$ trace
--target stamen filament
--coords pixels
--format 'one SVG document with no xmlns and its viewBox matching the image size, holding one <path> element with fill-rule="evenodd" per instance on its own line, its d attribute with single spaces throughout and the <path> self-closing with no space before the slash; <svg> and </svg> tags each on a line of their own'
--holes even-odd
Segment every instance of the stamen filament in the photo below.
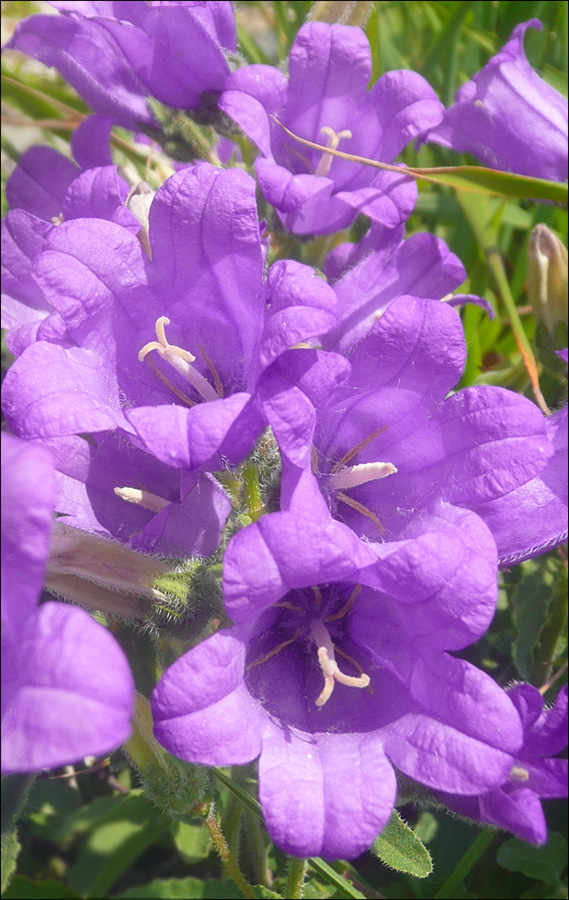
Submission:
<svg viewBox="0 0 569 900">
<path fill-rule="evenodd" d="M 262 657 L 247 665 L 245 670 L 248 671 L 254 667 L 263 663 L 272 657 L 276 655 L 287 646 L 293 643 L 300 635 L 300 630 L 297 629 L 292 638 L 284 641 Z"/>
<path fill-rule="evenodd" d="M 348 451 L 331 469 L 331 474 L 334 474 L 344 467 L 347 463 L 370 443 L 377 436 L 388 428 L 388 426 L 383 426 L 372 433 Z"/>
<path fill-rule="evenodd" d="M 336 491 L 336 497 L 337 499 L 359 512 L 363 515 L 372 520 L 382 534 L 384 533 L 384 529 L 379 519 L 367 507 L 350 497 L 342 491 Z"/>
<path fill-rule="evenodd" d="M 170 320 L 165 316 L 161 316 L 156 322 L 155 326 L 157 341 L 148 342 L 139 352 L 138 357 L 139 361 L 143 361 L 152 350 L 156 350 L 162 358 L 174 367 L 178 373 L 192 385 L 205 401 L 216 400 L 220 398 L 209 382 L 191 365 L 195 360 L 195 356 L 177 345 L 169 344 L 165 334 L 165 325 L 170 325 Z"/>
<path fill-rule="evenodd" d="M 339 612 L 327 617 L 326 621 L 330 622 L 339 620 L 344 617 L 354 604 L 355 600 L 359 594 L 361 590 L 361 585 L 356 585 L 349 598 L 346 603 Z"/>
<path fill-rule="evenodd" d="M 332 154 L 327 152 L 327 150 L 336 150 L 340 142 L 343 138 L 352 139 L 352 132 L 346 129 L 337 133 L 329 126 L 324 126 L 320 128 L 320 133 L 328 136 L 326 147 L 318 163 L 315 173 L 316 177 L 326 176 L 328 174 L 333 158 Z"/>
<path fill-rule="evenodd" d="M 150 365 L 157 376 L 182 402 L 191 407 L 196 406 L 198 401 L 193 401 L 176 388 L 172 383 L 158 368 L 150 356 L 147 357 L 147 359 Z"/>
<path fill-rule="evenodd" d="M 160 512 L 169 505 L 168 501 L 148 491 L 127 487 L 114 487 L 114 493 L 122 499 L 128 502 L 133 503 L 151 511 L 156 513 Z"/>
<path fill-rule="evenodd" d="M 322 595 L 320 590 L 318 586 L 312 586 L 312 590 L 314 595 L 316 609 L 320 608 L 322 601 Z"/>
<path fill-rule="evenodd" d="M 272 605 L 275 607 L 279 607 L 283 608 L 288 609 L 295 612 L 302 613 L 302 607 L 298 605 L 293 604 L 287 601 L 281 601 Z"/>
</svg>

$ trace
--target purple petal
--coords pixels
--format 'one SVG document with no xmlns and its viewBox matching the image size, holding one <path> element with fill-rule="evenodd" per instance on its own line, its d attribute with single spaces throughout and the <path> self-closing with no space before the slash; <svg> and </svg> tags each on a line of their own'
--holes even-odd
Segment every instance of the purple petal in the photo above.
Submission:
<svg viewBox="0 0 569 900">
<path fill-rule="evenodd" d="M 265 298 L 261 291 L 263 260 L 253 178 L 238 170 L 222 170 L 203 165 L 181 171 L 167 180 L 155 197 L 150 212 L 150 231 L 152 250 L 151 278 L 162 304 L 159 315 L 167 314 L 189 339 L 185 345 L 196 354 L 196 332 L 224 383 L 239 383 L 245 388 L 244 374 L 260 336 L 261 316 Z"/>
<path fill-rule="evenodd" d="M 263 723 L 265 715 L 260 707 L 250 696 L 243 683 L 246 643 L 249 631 L 241 627 L 221 632 L 203 642 L 180 658 L 167 670 L 153 692 L 152 707 L 156 739 L 170 752 L 189 761 L 213 765 L 245 764 L 260 754 Z"/>
<path fill-rule="evenodd" d="M 540 473 L 506 494 L 488 502 L 476 504 L 471 507 L 487 522 L 497 541 L 501 566 L 506 567 L 540 554 L 567 541 L 567 407 L 544 420 L 546 433 L 553 447 L 554 453 Z"/>
<path fill-rule="evenodd" d="M 142 406 L 126 411 L 126 419 L 136 434 L 136 441 L 163 463 L 194 471 L 208 468 L 219 469 L 225 463 L 232 466 L 239 464 L 253 448 L 266 424 L 250 395 L 245 393 L 236 393 L 224 399 L 200 404 L 190 409 L 175 405 L 160 407 Z"/>
<path fill-rule="evenodd" d="M 68 188 L 61 210 L 66 221 L 78 218 L 95 218 L 113 221 L 131 231 L 135 236 L 141 226 L 134 216 L 124 205 L 128 192 L 128 186 L 118 175 L 115 166 L 111 165 L 100 168 L 91 168 L 79 175 Z"/>
<path fill-rule="evenodd" d="M 53 515 L 55 494 L 55 482 L 51 457 L 46 449 L 25 443 L 2 431 L 2 582 L 3 626 L 15 640 L 27 614 L 32 611 L 41 592 L 45 567 L 49 553 L 49 539 Z"/>
<path fill-rule="evenodd" d="M 51 147 L 37 146 L 30 149 L 21 156 L 17 166 L 6 182 L 6 198 L 11 209 L 21 208 L 40 218 L 51 222 L 52 217 L 59 216 L 62 211 L 63 201 L 68 188 L 80 171 L 74 163 Z M 21 24 L 32 21 L 25 19 Z"/>
<path fill-rule="evenodd" d="M 85 100 L 94 112 L 112 117 L 114 121 L 128 128 L 135 128 L 139 124 L 154 125 L 154 119 L 147 107 L 146 98 L 147 89 L 137 77 L 124 55 L 122 50 L 107 30 L 94 20 L 72 16 L 49 16 L 37 15 L 25 19 L 19 23 L 7 47 L 24 52 L 48 66 L 54 66 Z M 137 44 L 140 55 L 144 49 L 141 37 Z"/>
<path fill-rule="evenodd" d="M 134 692 L 134 684 L 126 658 L 110 633 L 82 610 L 50 602 L 43 605 L 28 618 L 17 656 L 18 668 L 12 672 L 10 698 L 2 719 L 2 773 L 33 771 L 46 767 L 55 767 L 74 762 L 88 755 L 105 755 L 123 742 L 130 735 Z"/>
<path fill-rule="evenodd" d="M 71 139 L 71 146 L 74 158 L 83 169 L 102 166 L 112 165 L 112 159 L 110 149 L 110 133 L 113 122 L 110 116 L 92 115 L 83 120 L 79 126 L 74 130 Z"/>
<path fill-rule="evenodd" d="M 425 233 L 415 235 L 400 244 L 390 242 L 357 265 L 333 286 L 339 301 L 338 312 L 341 324 L 327 339 L 325 348 L 347 352 L 367 334 L 380 313 L 395 299 L 404 295 L 439 300 L 458 286 L 465 278 L 464 267 L 443 241 L 433 235 Z"/>
<path fill-rule="evenodd" d="M 272 725 L 265 732 L 259 770 L 259 794 L 267 828 L 275 843 L 287 853 L 302 857 L 319 855 L 329 859 L 353 858 L 366 850 L 389 820 L 395 800 L 396 786 L 394 772 L 375 736 L 367 734 L 308 734 Z"/>
<path fill-rule="evenodd" d="M 439 654 L 417 658 L 405 650 L 406 667 L 403 663 L 403 652 L 397 652 L 398 676 L 409 686 L 411 705 L 396 721 L 382 729 L 385 751 L 390 760 L 407 775 L 430 787 L 451 793 L 472 794 L 484 792 L 505 782 L 513 762 L 511 754 L 520 747 L 522 739 L 521 722 L 506 693 L 487 675 L 465 661 Z M 381 649 L 383 657 L 390 648 Z"/>
<path fill-rule="evenodd" d="M 562 182 L 567 179 L 567 100 L 537 75 L 528 62 L 523 47 L 524 36 L 528 27 L 543 28 L 538 19 L 532 19 L 515 27 L 508 42 L 473 79 L 462 86 L 457 94 L 455 104 L 446 111 L 442 125 L 429 133 L 428 139 L 462 152 L 468 152 L 478 157 L 485 165 L 518 173 Z"/>
</svg>

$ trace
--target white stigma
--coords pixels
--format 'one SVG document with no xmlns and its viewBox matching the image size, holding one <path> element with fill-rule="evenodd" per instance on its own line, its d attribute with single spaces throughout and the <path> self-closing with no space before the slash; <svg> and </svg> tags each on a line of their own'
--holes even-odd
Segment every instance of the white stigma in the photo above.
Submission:
<svg viewBox="0 0 569 900">
<path fill-rule="evenodd" d="M 318 177 L 327 176 L 333 159 L 333 155 L 327 151 L 332 150 L 336 150 L 341 140 L 345 138 L 348 139 L 352 138 L 352 132 L 346 129 L 336 133 L 330 126 L 324 126 L 320 129 L 320 133 L 328 136 L 326 147 L 321 157 L 314 174 Z"/>
<path fill-rule="evenodd" d="M 156 322 L 155 328 L 157 340 L 149 342 L 139 351 L 138 358 L 141 363 L 152 350 L 156 350 L 163 359 L 173 366 L 176 371 L 191 384 L 205 401 L 218 400 L 219 396 L 211 385 L 191 364 L 195 361 L 195 357 L 188 351 L 175 345 L 169 344 L 165 334 L 165 326 L 170 324 L 170 320 L 165 316 L 160 316 Z"/>
<path fill-rule="evenodd" d="M 393 464 L 384 462 L 375 462 L 373 463 L 365 463 L 343 468 L 331 475 L 331 483 L 334 489 L 338 490 L 351 488 L 372 481 L 382 479 L 390 475 L 397 473 L 397 469 Z"/>
<path fill-rule="evenodd" d="M 318 648 L 317 653 L 318 659 L 324 678 L 324 687 L 315 702 L 316 706 L 322 708 L 333 693 L 335 680 L 350 687 L 365 688 L 370 684 L 370 677 L 364 673 L 357 677 L 349 676 L 341 672 L 335 659 L 335 651 L 328 631 L 322 622 L 314 619 L 311 625 L 311 636 Z"/>
</svg>

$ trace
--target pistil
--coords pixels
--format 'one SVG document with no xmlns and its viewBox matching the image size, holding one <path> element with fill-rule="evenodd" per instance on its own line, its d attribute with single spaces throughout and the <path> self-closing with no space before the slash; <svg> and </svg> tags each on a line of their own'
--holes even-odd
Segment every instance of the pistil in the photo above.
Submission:
<svg viewBox="0 0 569 900">
<path fill-rule="evenodd" d="M 160 316 L 156 322 L 155 328 L 157 340 L 149 342 L 139 351 L 138 359 L 142 362 L 152 350 L 156 350 L 163 359 L 175 368 L 178 373 L 193 386 L 205 401 L 218 400 L 219 396 L 211 385 L 191 364 L 195 361 L 195 357 L 188 351 L 175 345 L 169 344 L 165 334 L 165 326 L 170 324 L 170 320 L 165 316 Z"/>
<path fill-rule="evenodd" d="M 317 656 L 324 678 L 324 687 L 315 702 L 316 706 L 320 708 L 325 705 L 332 694 L 335 681 L 350 687 L 365 688 L 370 684 L 370 677 L 363 672 L 357 677 L 347 675 L 340 670 L 335 659 L 335 649 L 327 629 L 321 621 L 314 619 L 311 624 L 311 636 L 317 647 Z"/>
<path fill-rule="evenodd" d="M 170 504 L 168 501 L 148 491 L 127 487 L 114 487 L 114 493 L 122 499 L 128 502 L 138 505 L 155 513 L 159 513 Z"/>
<path fill-rule="evenodd" d="M 384 462 L 374 462 L 372 463 L 364 463 L 352 466 L 346 466 L 331 475 L 331 481 L 332 485 L 336 490 L 341 489 L 347 489 L 372 481 L 382 479 L 390 475 L 397 473 L 397 469 L 393 464 Z"/>
<path fill-rule="evenodd" d="M 352 132 L 346 129 L 336 133 L 330 126 L 324 126 L 320 129 L 320 133 L 328 136 L 326 148 L 323 152 L 314 174 L 318 177 L 326 176 L 329 171 L 333 157 L 332 153 L 326 152 L 329 150 L 336 150 L 341 140 L 345 138 L 348 139 L 352 138 Z"/>
</svg>

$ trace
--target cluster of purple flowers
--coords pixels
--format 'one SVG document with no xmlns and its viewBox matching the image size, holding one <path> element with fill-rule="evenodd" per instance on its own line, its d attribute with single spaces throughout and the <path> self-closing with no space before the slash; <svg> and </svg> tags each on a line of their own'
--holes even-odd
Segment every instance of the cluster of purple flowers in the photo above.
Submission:
<svg viewBox="0 0 569 900">
<path fill-rule="evenodd" d="M 231 3 L 53 3 L 61 16 L 33 16 L 21 22 L 9 45 L 58 68 L 96 113 L 74 135 L 74 163 L 46 147 L 28 150 L 9 180 L 2 242 L 7 342 L 16 359 L 5 377 L 2 404 L 9 430 L 3 475 L 6 678 L 3 712 L 3 772 L 31 771 L 114 749 L 128 734 L 134 692 L 127 662 L 112 635 L 80 610 L 52 602 L 39 604 L 55 510 L 68 526 L 162 557 L 210 556 L 219 546 L 232 503 L 214 472 L 240 467 L 267 430 L 281 463 L 277 506 L 232 536 L 223 557 L 223 597 L 232 624 L 195 646 L 168 669 L 152 694 L 155 735 L 165 749 L 195 764 L 232 765 L 259 759 L 259 796 L 270 835 L 283 850 L 298 856 L 353 857 L 367 849 L 387 822 L 397 799 L 396 771 L 431 789 L 450 809 L 537 842 L 547 839 L 539 798 L 564 795 L 562 735 L 567 716 L 567 692 L 548 710 L 536 689 L 522 683 L 505 692 L 491 677 L 455 655 L 485 634 L 495 613 L 498 567 L 524 560 L 566 541 L 566 409 L 546 418 L 526 397 L 493 386 L 454 390 L 465 365 L 465 342 L 456 304 L 478 299 L 455 294 L 467 273 L 442 240 L 428 233 L 403 236 L 417 194 L 413 179 L 332 157 L 335 147 L 390 163 L 417 137 L 473 153 L 489 165 L 560 180 L 567 170 L 567 111 L 561 98 L 530 69 L 521 46 L 526 23 L 445 110 L 427 81 L 411 71 L 388 72 L 368 90 L 372 59 L 361 29 L 311 22 L 301 28 L 290 53 L 288 77 L 270 65 L 235 68 L 235 31 Z M 213 104 L 240 127 L 260 151 L 254 166 L 261 191 L 288 233 L 323 236 L 347 227 L 363 212 L 372 222 L 364 242 L 337 246 L 323 265 L 328 280 L 290 258 L 268 265 L 270 239 L 257 213 L 255 180 L 241 169 L 199 164 L 182 167 L 155 192 L 127 184 L 110 161 L 110 125 L 159 131 L 148 97 L 200 115 Z M 277 122 L 323 148 L 302 153 Z M 536 145 L 534 121 L 548 120 Z"/>
</svg>

